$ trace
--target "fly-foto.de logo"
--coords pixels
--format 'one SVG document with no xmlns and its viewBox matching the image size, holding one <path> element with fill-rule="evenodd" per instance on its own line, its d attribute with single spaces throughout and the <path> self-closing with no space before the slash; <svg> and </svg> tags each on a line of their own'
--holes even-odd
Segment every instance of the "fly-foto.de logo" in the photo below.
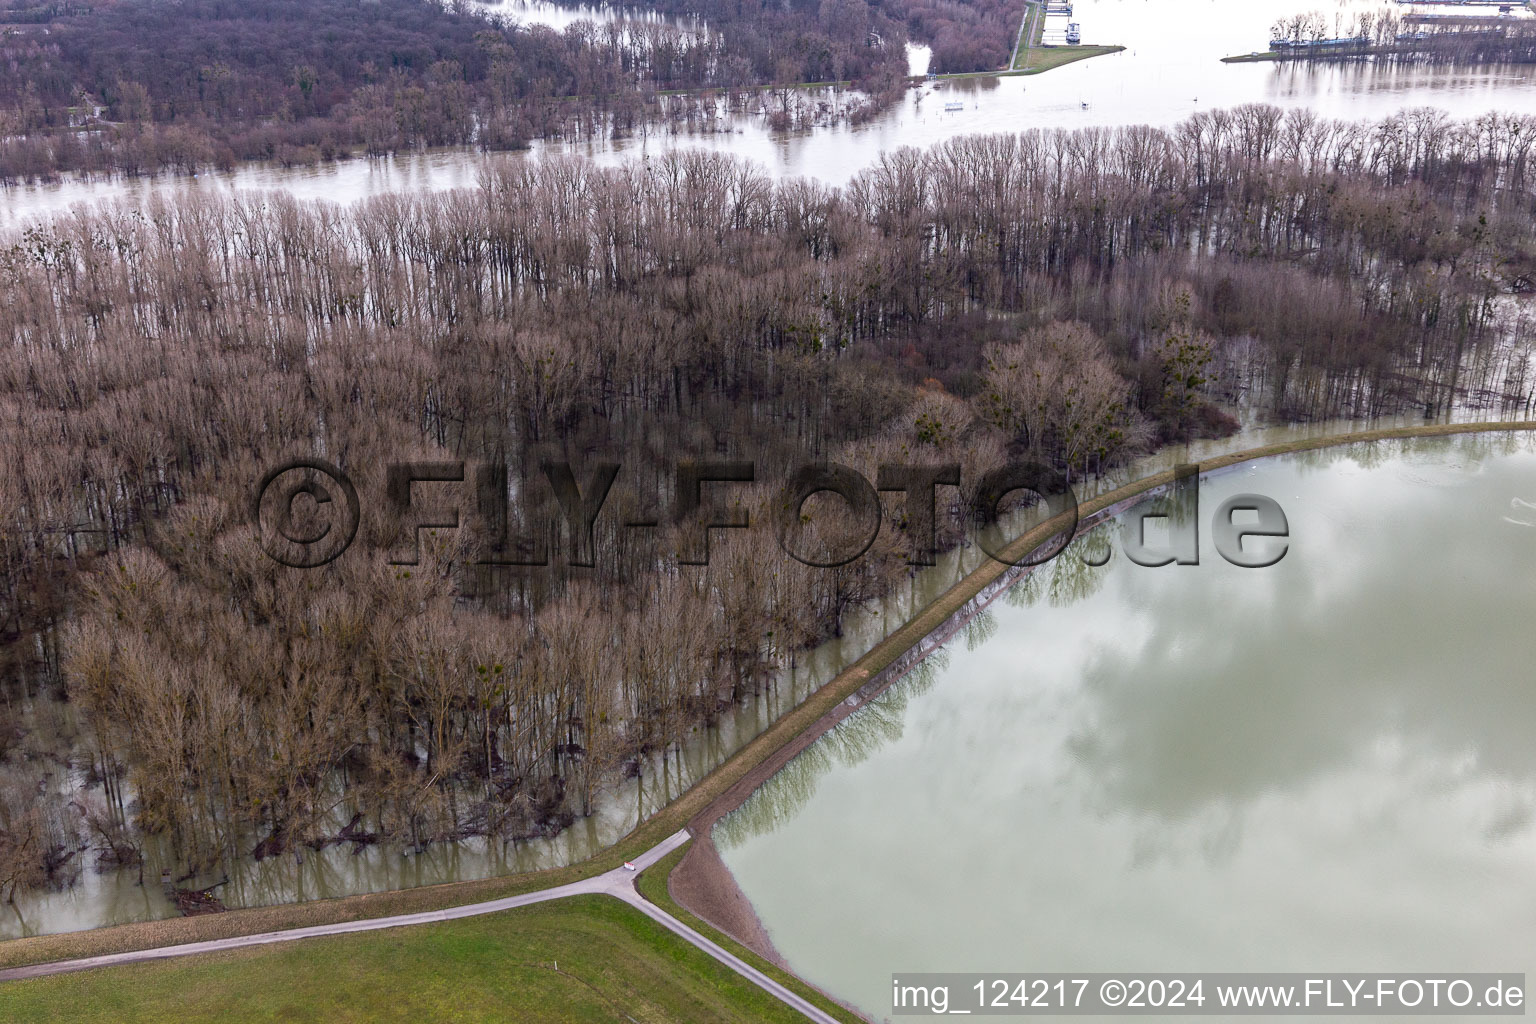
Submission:
<svg viewBox="0 0 1536 1024">
<path fill-rule="evenodd" d="M 672 476 L 671 515 L 626 515 L 618 525 L 626 529 L 673 529 L 679 565 L 708 565 L 711 531 L 753 529 L 767 522 L 784 554 L 808 566 L 829 568 L 850 564 L 868 552 L 882 526 L 882 494 L 902 495 L 911 566 L 933 565 L 938 548 L 938 504 L 955 496 L 963 481 L 960 464 L 880 464 L 874 482 L 850 467 L 829 462 L 806 463 L 787 474 L 756 521 L 735 488 L 759 482 L 756 467 L 751 461 L 681 461 Z M 472 528 L 484 541 L 476 565 L 543 566 L 558 556 L 549 531 L 514 529 L 505 464 L 458 461 L 408 461 L 387 465 L 382 499 L 401 527 L 386 560 L 393 565 L 419 565 L 421 531 Z M 250 509 L 267 555 L 292 568 L 317 568 L 338 558 L 354 542 L 363 513 L 359 493 L 348 474 L 325 460 L 301 457 L 272 468 L 257 484 Z M 1081 521 L 1079 502 L 1063 473 L 1035 462 L 1011 462 L 981 473 L 964 506 L 974 541 L 993 559 L 1012 565 L 1037 565 L 1055 558 L 1075 536 Z M 1199 465 L 1180 465 L 1170 486 L 1120 514 L 1122 545 L 1128 558 L 1138 566 L 1199 565 Z M 594 462 L 579 477 L 569 460 L 541 462 L 539 475 L 563 525 L 565 563 L 590 568 L 597 562 L 597 525 L 623 467 L 618 462 Z M 1212 541 L 1219 556 L 1237 567 L 1260 568 L 1277 564 L 1289 550 L 1289 524 L 1281 505 L 1264 495 L 1238 494 L 1223 501 L 1210 519 Z M 840 527 L 835 543 L 815 536 L 815 517 L 805 514 L 809 498 L 824 493 L 834 496 Z M 1009 534 L 999 514 L 1022 499 L 1037 511 L 1030 523 Z M 1017 550 L 1023 537 L 1044 522 L 1050 526 L 1028 549 Z M 1146 527 L 1155 520 L 1165 520 L 1164 536 L 1153 543 Z"/>
</svg>

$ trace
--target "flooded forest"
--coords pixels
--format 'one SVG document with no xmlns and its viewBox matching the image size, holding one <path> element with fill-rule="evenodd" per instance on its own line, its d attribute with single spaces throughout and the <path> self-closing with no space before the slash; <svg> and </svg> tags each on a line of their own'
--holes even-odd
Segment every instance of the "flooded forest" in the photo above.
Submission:
<svg viewBox="0 0 1536 1024">
<path fill-rule="evenodd" d="M 1176 125 L 971 136 L 885 153 L 842 188 L 771 176 L 739 157 L 684 151 L 602 168 L 574 157 L 490 164 L 476 189 L 374 197 L 346 207 L 267 194 L 83 208 L 9 236 L 0 247 L 0 523 L 0 898 L 140 861 L 149 839 L 165 844 L 187 876 L 214 877 L 233 859 L 346 842 L 431 843 L 550 835 L 589 811 L 605 780 L 634 774 L 760 684 L 774 667 L 839 630 L 843 613 L 901 585 L 926 550 L 963 543 L 979 474 L 1009 459 L 1031 458 L 1080 480 L 1165 443 L 1233 431 L 1232 407 L 1292 420 L 1408 414 L 1438 417 L 1455 405 L 1526 413 L 1532 404 L 1531 329 L 1515 298 L 1536 286 L 1536 119 L 1498 114 L 1461 122 L 1427 109 L 1366 123 L 1256 105 L 1201 113 Z M 843 463 L 875 481 L 879 465 L 960 466 L 959 483 L 936 489 L 937 521 L 900 492 L 885 494 L 874 544 L 856 562 L 825 569 L 785 556 L 769 526 L 781 483 L 802 463 Z M 294 458 L 321 458 L 347 472 L 361 496 L 356 543 L 326 566 L 291 569 L 267 555 L 249 506 L 263 474 Z M 417 483 L 421 502 L 453 500 L 496 528 L 420 529 L 388 500 L 388 466 L 403 462 L 476 466 L 473 484 Z M 709 485 L 727 517 L 746 516 L 751 529 L 711 529 L 700 565 L 678 464 L 750 460 L 752 480 Z M 556 500 L 565 485 L 608 495 L 588 537 Z M 819 530 L 849 530 L 847 507 L 822 494 L 804 505 Z"/>
</svg>

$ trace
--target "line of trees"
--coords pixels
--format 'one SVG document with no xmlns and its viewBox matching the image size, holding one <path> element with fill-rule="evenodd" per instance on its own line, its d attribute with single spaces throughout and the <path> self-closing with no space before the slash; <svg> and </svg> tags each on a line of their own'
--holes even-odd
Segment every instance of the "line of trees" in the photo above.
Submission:
<svg viewBox="0 0 1536 1024">
<path fill-rule="evenodd" d="M 676 14 L 706 17 L 708 26 L 657 17 L 571 24 L 561 31 L 492 20 L 473 5 L 422 0 L 185 0 L 58 6 L 44 23 L 4 24 L 31 11 L 25 0 L 0 0 L 0 182 L 71 171 L 136 173 L 229 166 L 243 158 L 312 163 L 361 150 L 371 155 L 424 146 L 477 145 L 489 149 L 521 148 L 535 137 L 588 137 L 717 107 L 716 99 L 661 98 L 667 90 L 751 90 L 775 84 L 853 80 L 865 98 L 839 113 L 856 118 L 899 95 L 906 72 L 904 27 L 864 0 L 764 7 L 710 2 L 677 3 Z M 774 112 L 787 128 L 809 100 L 786 91 Z M 749 98 L 738 94 L 726 106 L 741 110 Z"/>
<path fill-rule="evenodd" d="M 1319 11 L 1300 13 L 1276 21 L 1271 27 L 1272 40 L 1292 48 L 1289 55 L 1306 59 L 1342 59 L 1368 53 L 1375 59 L 1403 63 L 1461 64 L 1536 63 L 1536 19 L 1468 16 L 1405 16 L 1391 9 L 1336 12 L 1331 24 L 1325 14 Z"/>
<path fill-rule="evenodd" d="M 941 542 L 958 541 L 966 497 L 983 469 L 1025 454 L 1081 476 L 1162 440 L 1231 429 L 1211 399 L 1242 399 L 1288 416 L 1377 415 L 1461 400 L 1530 405 L 1530 335 L 1511 309 L 1533 269 L 1531 122 L 1498 116 L 1457 123 L 1429 111 L 1358 125 L 1258 106 L 1204 113 L 1170 130 L 1124 128 L 969 137 L 887 154 L 843 189 L 785 179 L 728 156 L 675 152 L 609 169 L 574 160 L 496 163 L 475 190 L 375 197 L 348 209 L 270 195 L 77 211 L 8 238 L 0 249 L 0 597 L 1 887 L 48 881 L 82 844 L 122 864 L 144 833 L 159 833 L 188 867 L 335 837 L 339 829 L 418 842 L 549 833 L 588 810 L 605 777 L 638 770 L 839 626 L 843 612 L 903 584 L 915 515 L 887 495 L 876 546 L 848 567 L 814 570 L 783 555 L 770 528 L 714 533 L 708 567 L 680 564 L 673 531 L 624 528 L 667 509 L 680 459 L 752 458 L 758 480 L 731 491 L 762 525 L 791 466 L 831 458 L 875 478 L 879 463 L 964 463 L 965 488 L 941 491 Z M 382 499 L 388 462 L 469 459 L 505 466 L 517 530 L 562 522 L 540 465 L 569 458 L 580 481 L 599 460 L 623 465 L 599 525 L 593 566 L 552 563 L 524 569 L 481 565 L 491 540 L 467 528 L 422 534 L 420 565 L 389 565 L 404 526 Z M 265 556 L 246 508 L 259 477 L 296 454 L 336 462 L 368 497 L 353 549 L 320 570 L 287 569 Z M 839 501 L 806 506 L 839 530 Z"/>
<path fill-rule="evenodd" d="M 1400 13 L 1390 8 L 1335 12 L 1331 21 L 1323 11 L 1298 12 L 1275 21 L 1271 28 L 1271 39 L 1293 42 L 1312 43 L 1328 39 L 1348 38 L 1361 40 L 1374 45 L 1392 44 L 1403 30 L 1403 20 Z"/>
</svg>

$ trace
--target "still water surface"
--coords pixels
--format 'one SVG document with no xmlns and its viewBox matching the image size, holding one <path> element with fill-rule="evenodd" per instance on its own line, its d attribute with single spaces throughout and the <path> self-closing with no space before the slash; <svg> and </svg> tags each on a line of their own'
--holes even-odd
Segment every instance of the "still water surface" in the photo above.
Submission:
<svg viewBox="0 0 1536 1024">
<path fill-rule="evenodd" d="M 1530 971 L 1536 977 L 1536 706 L 1530 612 L 1536 608 L 1536 438 L 1501 433 L 1480 438 L 1369 444 L 1262 461 L 1202 481 L 1203 532 L 1221 500 L 1242 491 L 1270 495 L 1286 509 L 1292 535 L 1288 555 L 1272 569 L 1242 570 L 1223 562 L 1203 535 L 1201 565 L 1142 568 L 1125 559 L 1117 528 L 1103 527 L 1092 540 L 1116 549 L 1100 570 L 1067 553 L 1011 590 L 936 659 L 797 758 L 716 831 L 723 857 L 795 971 L 879 1019 L 888 1013 L 891 974 L 924 971 Z"/>
<path fill-rule="evenodd" d="M 723 150 L 757 161 L 775 175 L 806 175 L 839 185 L 890 148 L 926 146 L 960 134 L 1019 131 L 1027 128 L 1173 124 L 1202 109 L 1255 102 L 1314 109 L 1325 116 L 1350 119 L 1382 118 L 1404 108 L 1436 105 L 1456 117 L 1474 117 L 1491 110 L 1536 114 L 1536 67 L 1430 68 L 1377 67 L 1364 63 L 1220 64 L 1220 57 L 1266 48 L 1271 23 L 1286 15 L 1317 10 L 1346 19 L 1353 11 L 1382 9 L 1380 0 L 1159 0 L 1075 0 L 1073 19 L 1082 24 L 1083 42 L 1125 44 L 1125 52 L 1075 63 L 1038 76 L 952 80 L 911 91 L 890 110 L 866 125 L 825 127 L 803 132 L 770 132 L 755 118 L 739 119 L 735 131 L 700 135 L 661 129 L 627 138 L 585 143 L 538 143 L 529 156 L 486 155 L 461 151 L 424 153 L 290 170 L 261 164 L 191 177 L 66 182 L 0 191 L 0 226 L 15 224 L 92 199 L 218 193 L 234 188 L 281 189 L 298 196 L 348 202 L 379 193 L 470 186 L 485 161 L 534 158 L 555 153 L 580 153 L 606 164 L 679 146 Z M 505 16 L 562 27 L 578 16 L 610 21 L 623 13 L 609 7 L 562 8 L 550 4 L 508 2 L 494 8 Z M 914 70 L 925 65 L 926 55 L 920 46 L 912 51 Z M 947 113 L 944 106 L 960 100 L 965 109 Z"/>
</svg>

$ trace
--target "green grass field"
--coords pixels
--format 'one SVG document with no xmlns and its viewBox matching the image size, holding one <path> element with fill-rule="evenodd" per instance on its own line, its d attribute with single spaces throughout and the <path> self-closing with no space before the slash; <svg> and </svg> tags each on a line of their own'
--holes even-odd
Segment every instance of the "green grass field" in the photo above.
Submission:
<svg viewBox="0 0 1536 1024">
<path fill-rule="evenodd" d="M 1123 50 L 1125 46 L 1037 46 L 1018 52 L 1012 71 L 1032 74 L 1038 74 L 1077 61 Z"/>
<path fill-rule="evenodd" d="M 0 984 L 0 1023 L 25 1024 L 69 1020 L 71 1024 L 175 1022 L 181 1024 L 264 1022 L 527 1022 L 531 1024 L 749 1022 L 801 1024 L 803 1016 L 629 907 L 606 896 L 582 896 L 459 921 L 292 942 L 244 950 L 108 968 Z M 667 895 L 666 878 L 686 850 L 681 848 L 642 875 L 639 888 L 648 897 L 839 1017 L 852 1022 L 856 1017 L 682 910 Z"/>
<path fill-rule="evenodd" d="M 129 965 L 0 984 L 0 1022 L 175 1022 L 181 1024 L 228 1022 L 473 1022 L 694 1024 L 698 1022 L 804 1022 L 804 1017 L 619 901 L 594 894 L 459 921 L 319 939 L 155 963 Z"/>
</svg>

